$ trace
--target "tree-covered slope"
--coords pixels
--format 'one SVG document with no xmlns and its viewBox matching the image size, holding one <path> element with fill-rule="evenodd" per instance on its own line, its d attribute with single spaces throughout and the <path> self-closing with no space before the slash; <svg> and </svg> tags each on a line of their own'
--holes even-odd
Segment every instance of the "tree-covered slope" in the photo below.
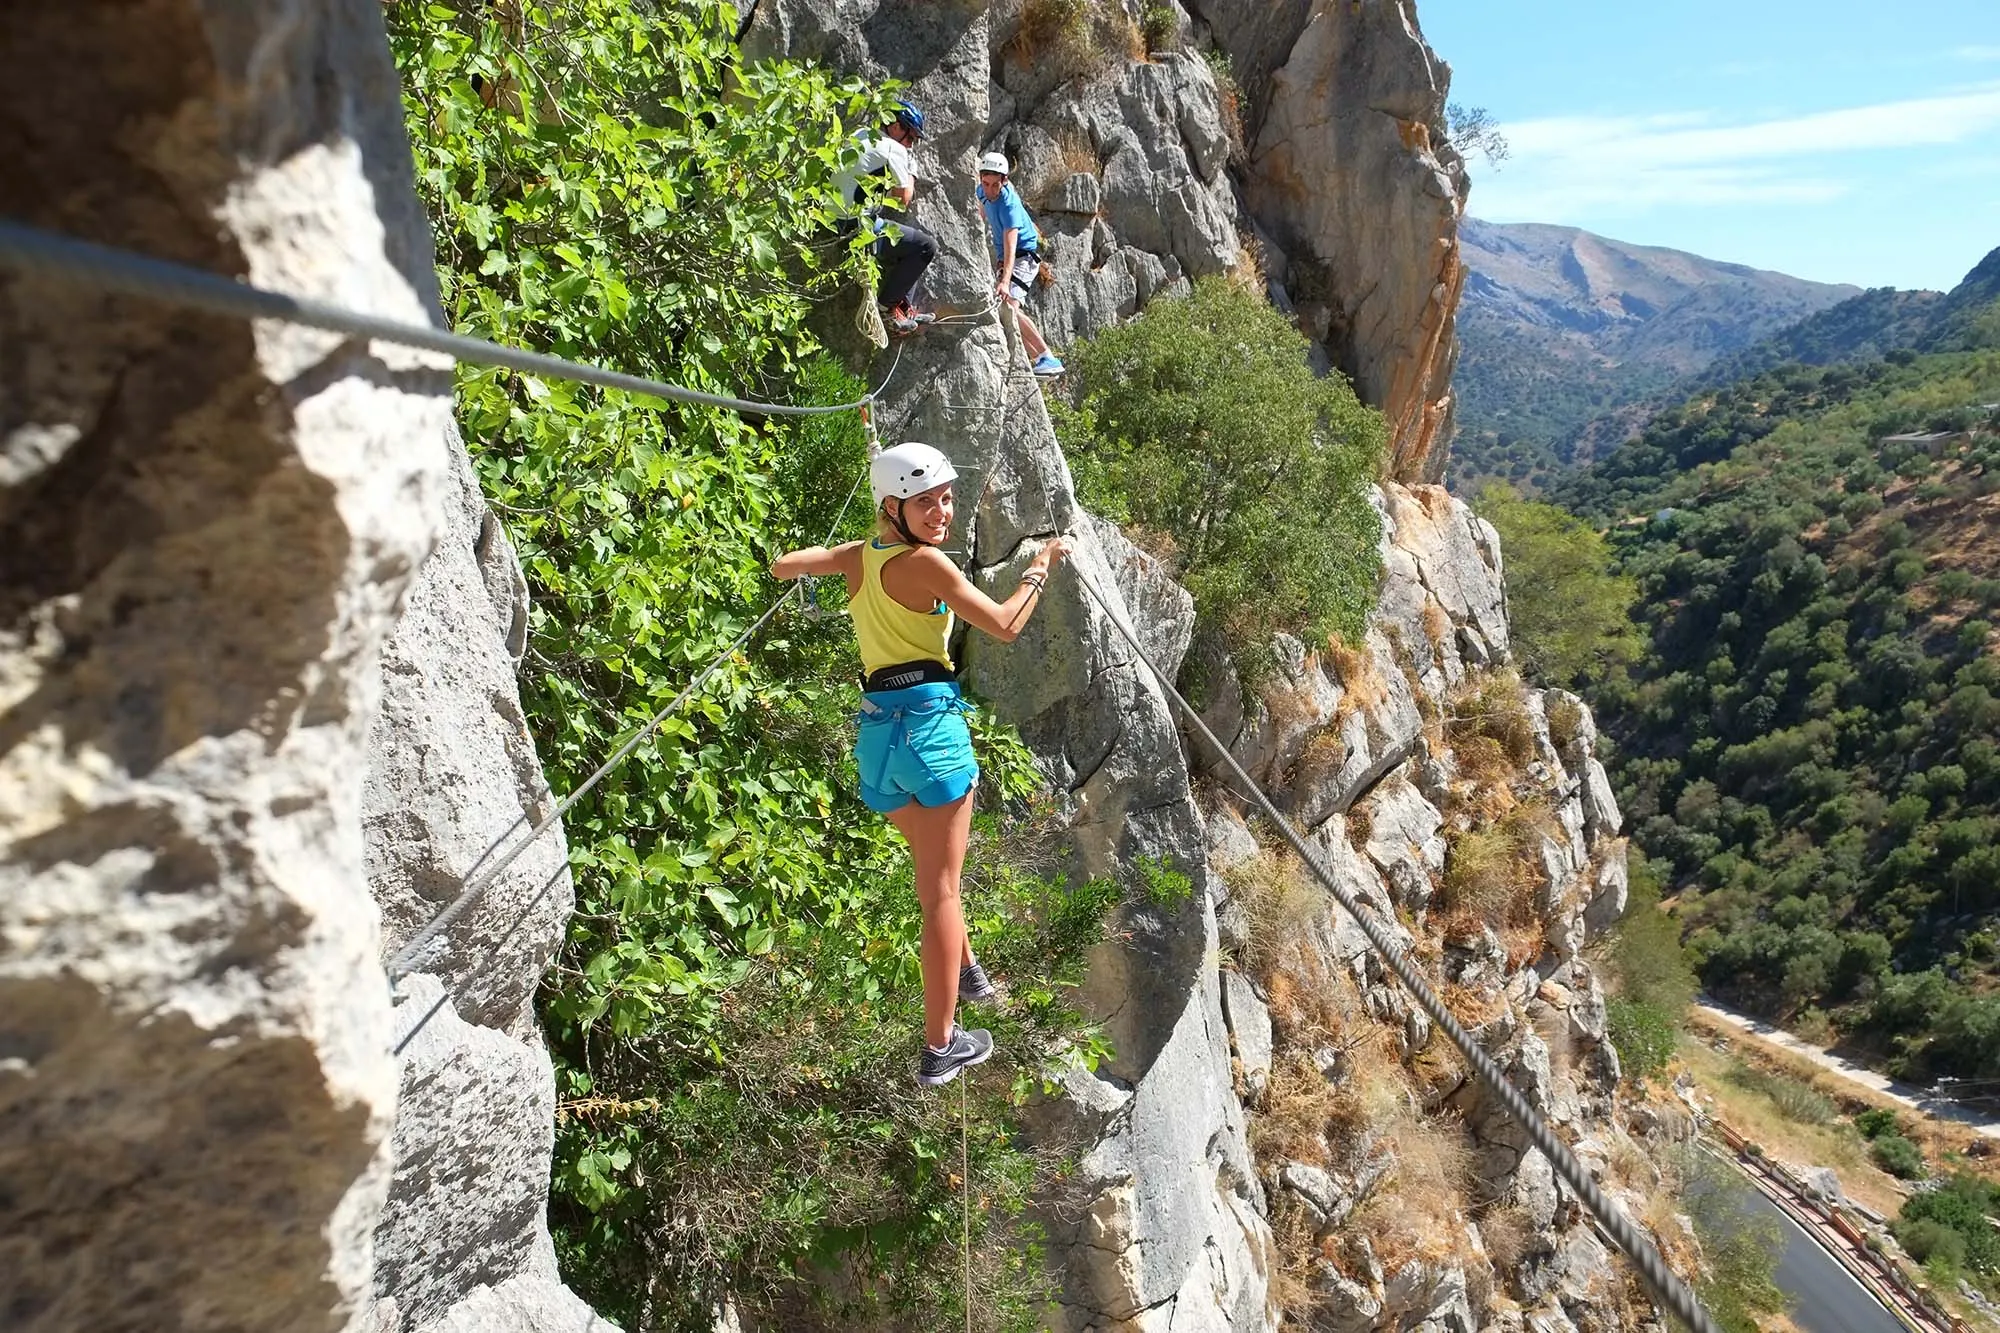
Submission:
<svg viewBox="0 0 2000 1333">
<path fill-rule="evenodd" d="M 1609 527 L 1624 570 L 1637 580 L 1649 649 L 1627 678 L 1596 687 L 1594 701 L 1619 753 L 1614 771 L 1636 838 L 1670 870 L 1703 982 L 1741 1005 L 1855 1038 L 1912 1076 L 2000 1077 L 2000 634 L 2000 347 L 1919 355 L 1907 350 L 1862 365 L 1780 367 L 1681 404 L 1553 497 Z M 1953 304 L 1962 342 L 1980 342 L 1992 308 L 1966 298 Z"/>
</svg>

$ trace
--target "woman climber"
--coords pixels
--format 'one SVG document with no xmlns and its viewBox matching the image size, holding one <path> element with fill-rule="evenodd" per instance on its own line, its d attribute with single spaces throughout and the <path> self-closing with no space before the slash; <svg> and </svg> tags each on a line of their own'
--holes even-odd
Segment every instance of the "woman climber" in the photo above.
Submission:
<svg viewBox="0 0 2000 1333">
<path fill-rule="evenodd" d="M 1010 598 L 998 604 L 968 581 L 939 548 L 953 521 L 955 468 L 940 450 L 909 441 L 879 453 L 870 468 L 877 523 L 875 537 L 830 548 L 812 547 L 783 554 L 771 567 L 775 578 L 840 574 L 846 581 L 865 676 L 856 750 L 863 801 L 893 822 L 911 847 L 923 920 L 920 956 L 925 998 L 925 1042 L 917 1079 L 929 1087 L 943 1084 L 991 1056 L 991 1032 L 955 1025 L 957 1001 L 991 999 L 998 993 L 968 944 L 960 898 L 960 881 L 972 816 L 972 792 L 978 773 L 948 644 L 955 616 L 1005 642 L 1017 638 L 1054 563 L 1070 553 L 1067 538 L 1057 538 L 1037 552 Z"/>
</svg>

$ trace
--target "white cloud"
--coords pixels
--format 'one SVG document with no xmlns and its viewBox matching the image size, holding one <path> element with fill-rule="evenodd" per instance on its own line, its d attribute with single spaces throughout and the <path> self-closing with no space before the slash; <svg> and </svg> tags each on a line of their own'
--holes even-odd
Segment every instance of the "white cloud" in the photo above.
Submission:
<svg viewBox="0 0 2000 1333">
<path fill-rule="evenodd" d="M 1980 45 L 1968 45 L 1956 48 L 1951 54 L 1957 59 L 1976 62 L 2000 61 L 2000 46 Z"/>
<path fill-rule="evenodd" d="M 1586 211 L 1644 212 L 1658 206 L 1758 203 L 1823 203 L 1838 199 L 1858 186 L 1839 159 L 1859 151 L 1941 147 L 1989 137 L 2000 125 L 2000 83 L 1936 95 L 1829 111 L 1725 124 L 1705 112 L 1608 117 L 1560 116 L 1500 125 L 1513 153 L 1501 171 L 1481 173 L 1475 203 L 1482 216 L 1560 217 Z"/>
</svg>

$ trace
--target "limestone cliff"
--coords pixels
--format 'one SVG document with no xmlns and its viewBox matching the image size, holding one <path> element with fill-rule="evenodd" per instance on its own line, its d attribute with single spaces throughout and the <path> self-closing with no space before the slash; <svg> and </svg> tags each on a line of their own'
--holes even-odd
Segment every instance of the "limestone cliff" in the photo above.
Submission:
<svg viewBox="0 0 2000 1333">
<path fill-rule="evenodd" d="M 1072 1073 L 1057 1115 L 1090 1142 L 1076 1177 L 1086 1204 L 1048 1215 L 1061 1299 L 1050 1326 L 1068 1331 L 1275 1329 L 1282 1313 L 1324 1328 L 1520 1326 L 1528 1311 L 1550 1329 L 1620 1319 L 1620 1276 L 1521 1138 L 1432 1047 L 1428 1026 L 1315 891 L 1278 934 L 1253 928 L 1265 881 L 1295 873 L 1261 854 L 1220 791 L 1204 816 L 1189 755 L 1159 689 L 1077 581 L 1059 578 L 1015 645 L 968 639 L 963 652 L 971 685 L 1020 728 L 1065 800 L 1070 837 L 1082 870 L 1127 875 L 1141 858 L 1163 858 L 1200 887 L 1179 909 L 1126 907 L 1091 970 L 1088 993 L 1118 1052 L 1096 1075 Z M 1460 164 L 1436 136 L 1444 80 L 1403 3 L 1307 6 L 1275 25 L 1256 7 L 1199 15 L 1235 58 L 1247 127 L 1237 139 L 1211 63 L 1186 50 L 1129 60 L 1107 9 L 1081 49 L 1016 5 L 836 5 L 830 0 L 762 0 L 748 20 L 744 46 L 907 81 L 930 119 L 914 216 L 942 241 L 927 291 L 953 319 L 905 343 L 880 416 L 885 437 L 938 441 L 961 467 L 972 572 L 1003 588 L 1041 539 L 1070 532 L 1080 573 L 1113 594 L 1170 673 L 1189 649 L 1191 604 L 1154 561 L 1080 509 L 1039 392 L 1005 326 L 984 307 L 989 268 L 971 199 L 977 154 L 999 147 L 1047 234 L 1056 282 L 1037 296 L 1036 316 L 1058 344 L 1122 318 L 1194 276 L 1269 264 L 1273 298 L 1290 302 L 1393 422 L 1398 477 L 1436 475 L 1448 426 Z M 1620 1141 L 1608 1120 L 1617 1071 L 1583 944 L 1622 905 L 1622 843 L 1579 705 L 1561 700 L 1561 743 L 1548 731 L 1546 697 L 1511 682 L 1496 538 L 1440 490 L 1387 485 L 1384 598 L 1362 651 L 1349 655 L 1280 644 L 1288 669 L 1247 697 L 1231 686 L 1227 662 L 1209 663 L 1217 725 L 1320 842 L 1351 887 L 1399 927 L 1434 976 L 1479 1013 L 1481 1037 L 1568 1132 Z M 1474 1156 L 1427 1247 L 1371 1250 L 1367 1215 L 1407 1187 L 1379 1134 L 1272 1133 L 1274 1086 L 1292 1108 L 1385 1094 L 1410 1100 L 1405 1125 Z M 1491 925 L 1460 904 L 1428 916 L 1455 846 L 1515 808 L 1512 901 Z M 1453 710 L 1488 695 L 1512 717 L 1505 766 L 1491 762 L 1492 738 L 1454 730 Z M 1488 1259 L 1473 1209 L 1519 1232 L 1502 1264 Z M 1384 1057 L 1399 1082 L 1359 1079 L 1341 1045 Z M 1294 1010 L 1273 986 L 1320 996 Z M 1345 182 L 1336 206 L 1308 183 Z M 1321 1213 L 1302 1222 L 1299 1181 Z M 1315 274 L 1309 302 L 1285 282 Z"/>
<path fill-rule="evenodd" d="M 524 586 L 450 428 L 450 365 L 385 345 L 159 308 L 49 279 L 0 277 L 0 1110 L 0 1324 L 20 1330 L 571 1329 L 593 1318 L 557 1281 L 545 1223 L 553 1082 L 526 1004 L 569 910 L 561 838 L 547 839 L 424 957 L 396 1010 L 379 959 L 449 897 L 490 839 L 549 800 L 512 679 L 525 621 Z M 413 193 L 397 83 L 374 0 L 24 7 L 0 29 L 0 135 L 8 162 L 0 214 L 402 320 L 437 322 L 429 229 Z M 391 1048 L 443 986 L 456 995 L 398 1059 Z"/>
</svg>

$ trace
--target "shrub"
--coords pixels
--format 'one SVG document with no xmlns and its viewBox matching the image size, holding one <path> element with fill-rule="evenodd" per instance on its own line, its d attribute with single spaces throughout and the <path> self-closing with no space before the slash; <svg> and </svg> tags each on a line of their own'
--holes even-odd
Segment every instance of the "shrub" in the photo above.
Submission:
<svg viewBox="0 0 2000 1333">
<path fill-rule="evenodd" d="M 1836 1118 L 1836 1107 L 1830 1099 L 1809 1086 L 1796 1080 L 1738 1063 L 1728 1070 L 1727 1078 L 1739 1086 L 1767 1097 L 1781 1114 L 1801 1124 L 1820 1125 L 1831 1123 Z"/>
<path fill-rule="evenodd" d="M 1145 54 L 1143 39 L 1122 5 L 1112 0 L 1026 0 L 1014 44 L 1021 57 L 1060 72 L 1065 77 L 1097 74 L 1125 57 L 1142 58 Z"/>
<path fill-rule="evenodd" d="M 1899 1242 L 1916 1257 L 1927 1262 L 1942 1251 L 1948 1263 L 1987 1277 L 2000 1276 L 2000 1232 L 1989 1220 L 2000 1215 L 2000 1186 L 1969 1174 L 1957 1173 L 1933 1190 L 1911 1196 L 1904 1203 L 1892 1229 Z M 1948 1231 L 1958 1238 L 1957 1245 L 1945 1238 Z"/>
<path fill-rule="evenodd" d="M 1884 1133 L 1874 1138 L 1870 1151 L 1871 1158 L 1878 1167 L 1899 1178 L 1909 1180 L 1920 1179 L 1928 1175 L 1928 1169 L 1920 1149 L 1910 1140 L 1896 1133 Z"/>
<path fill-rule="evenodd" d="M 1674 1054 L 1678 1032 L 1678 1016 L 1656 1005 L 1614 997 L 1606 1006 L 1608 1033 L 1619 1056 L 1623 1073 L 1635 1079 L 1646 1079 L 1662 1072 Z"/>
<path fill-rule="evenodd" d="M 1505 565 L 1511 641 L 1518 657 L 1533 676 L 1565 686 L 1587 678 L 1602 679 L 1638 658 L 1643 642 L 1629 615 L 1639 592 L 1635 580 L 1617 572 L 1606 539 L 1589 525 L 1552 505 L 1526 500 L 1510 487 L 1496 484 L 1483 489 L 1475 502 L 1476 511 L 1498 530 Z"/>
<path fill-rule="evenodd" d="M 1884 1108 L 1874 1108 L 1857 1113 L 1854 1118 L 1855 1127 L 1866 1139 L 1874 1140 L 1884 1136 L 1900 1134 L 1900 1119 L 1895 1111 Z"/>
<path fill-rule="evenodd" d="M 1320 643 L 1333 634 L 1358 642 L 1377 593 L 1380 520 L 1367 497 L 1386 439 L 1380 415 L 1362 406 L 1343 377 L 1315 377 L 1307 363 L 1307 341 L 1258 294 L 1224 278 L 1204 278 L 1188 297 L 1156 300 L 1136 319 L 1079 344 L 1069 356 L 1077 394 L 1074 406 L 1057 405 L 1056 418 L 1085 500 L 1099 511 L 1165 537 L 1207 632 L 1221 634 L 1233 647 L 1250 648 L 1283 629 Z"/>
</svg>

